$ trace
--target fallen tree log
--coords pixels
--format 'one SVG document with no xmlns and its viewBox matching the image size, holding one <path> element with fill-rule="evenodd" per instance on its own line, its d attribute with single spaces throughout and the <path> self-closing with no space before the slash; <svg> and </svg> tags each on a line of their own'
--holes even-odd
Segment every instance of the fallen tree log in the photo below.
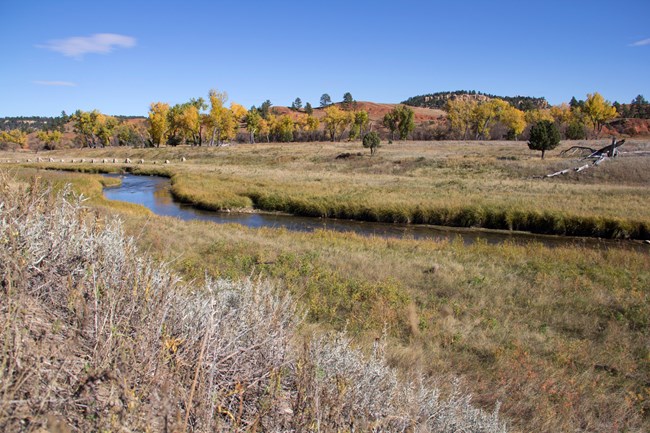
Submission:
<svg viewBox="0 0 650 433">
<path fill-rule="evenodd" d="M 560 175 L 563 175 L 569 172 L 569 169 L 565 169 L 551 174 L 546 175 L 545 177 L 548 178 Z"/>
</svg>

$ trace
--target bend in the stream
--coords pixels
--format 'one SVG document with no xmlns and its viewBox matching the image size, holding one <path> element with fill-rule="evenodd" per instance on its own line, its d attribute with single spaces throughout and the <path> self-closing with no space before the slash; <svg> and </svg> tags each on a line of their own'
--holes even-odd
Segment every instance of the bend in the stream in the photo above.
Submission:
<svg viewBox="0 0 650 433">
<path fill-rule="evenodd" d="M 621 246 L 631 248 L 644 248 L 644 246 L 634 242 L 571 237 L 536 235 L 526 233 L 440 227 L 433 226 L 362 222 L 358 221 L 294 216 L 265 213 L 246 213 L 205 211 L 192 206 L 175 201 L 170 191 L 170 180 L 164 177 L 150 176 L 105 174 L 104 176 L 122 178 L 121 186 L 104 188 L 104 196 L 108 199 L 128 202 L 145 206 L 157 215 L 175 217 L 184 220 L 198 220 L 219 223 L 234 223 L 253 228 L 267 227 L 274 228 L 283 228 L 294 231 L 309 232 L 320 229 L 354 233 L 366 236 L 419 239 L 456 239 L 460 237 L 467 245 L 479 240 L 492 244 L 511 242 L 519 243 L 538 242 L 548 246 L 576 245 L 588 247 L 600 247 Z"/>
</svg>

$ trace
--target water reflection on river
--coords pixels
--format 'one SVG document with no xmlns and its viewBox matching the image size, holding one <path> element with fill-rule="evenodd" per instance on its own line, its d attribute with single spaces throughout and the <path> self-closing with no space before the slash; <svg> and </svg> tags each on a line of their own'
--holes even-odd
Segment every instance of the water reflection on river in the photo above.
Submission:
<svg viewBox="0 0 650 433">
<path fill-rule="evenodd" d="M 529 234 L 461 229 L 430 226 L 361 222 L 357 221 L 302 217 L 261 213 L 233 213 L 204 211 L 174 201 L 170 191 L 170 182 L 167 178 L 151 176 L 140 176 L 128 175 L 104 175 L 111 177 L 120 177 L 122 181 L 121 186 L 104 188 L 104 194 L 107 199 L 123 201 L 143 205 L 158 215 L 175 217 L 185 220 L 197 220 L 221 223 L 235 223 L 254 228 L 264 227 L 281 228 L 297 231 L 309 232 L 319 229 L 332 230 L 342 232 L 352 232 L 367 236 L 425 239 L 445 238 L 450 239 L 462 238 L 465 243 L 472 243 L 480 239 L 492 244 L 506 242 L 524 243 L 535 241 L 551 246 L 574 244 L 590 247 L 624 246 L 641 249 L 645 246 L 629 242 L 608 241 L 588 238 L 569 238 L 557 236 L 540 236 Z"/>
</svg>

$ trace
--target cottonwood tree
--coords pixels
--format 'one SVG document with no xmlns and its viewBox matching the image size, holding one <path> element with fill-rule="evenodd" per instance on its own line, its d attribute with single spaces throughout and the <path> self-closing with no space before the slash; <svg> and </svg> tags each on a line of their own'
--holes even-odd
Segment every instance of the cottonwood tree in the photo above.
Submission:
<svg viewBox="0 0 650 433">
<path fill-rule="evenodd" d="M 390 130 L 391 134 L 391 142 L 394 138 L 395 132 L 399 132 L 399 138 L 402 140 L 406 139 L 409 133 L 415 128 L 414 117 L 414 111 L 405 105 L 399 105 L 384 116 L 382 124 Z"/>
<path fill-rule="evenodd" d="M 106 146 L 110 145 L 114 130 L 117 125 L 116 119 L 110 116 L 105 116 L 97 110 L 89 112 L 85 112 L 81 110 L 77 110 L 70 118 L 73 124 L 73 131 L 78 134 L 82 141 L 82 145 L 89 147 Z"/>
<path fill-rule="evenodd" d="M 269 114 L 267 119 L 263 118 L 260 119 L 259 128 L 259 136 L 266 138 L 266 142 L 270 142 L 270 137 L 271 127 L 275 121 L 275 117 L 273 114 Z"/>
<path fill-rule="evenodd" d="M 605 100 L 597 91 L 593 94 L 589 94 L 582 110 L 593 125 L 597 138 L 602 130 L 602 129 L 606 122 L 616 117 L 617 113 L 616 109 L 610 102 Z"/>
<path fill-rule="evenodd" d="M 125 123 L 120 123 L 122 124 L 118 125 L 115 131 L 115 136 L 118 146 L 144 146 L 146 141 L 144 137 L 146 133 L 141 125 L 133 125 Z"/>
<path fill-rule="evenodd" d="M 414 111 L 410 108 L 404 105 L 403 105 L 396 108 L 397 112 L 399 137 L 402 140 L 406 139 L 408 135 L 412 132 L 415 127 L 414 116 Z"/>
<path fill-rule="evenodd" d="M 570 106 L 566 103 L 562 103 L 562 104 L 550 107 L 550 113 L 553 118 L 558 125 L 562 125 L 567 124 L 572 120 L 573 116 L 572 110 Z"/>
<path fill-rule="evenodd" d="M 323 118 L 323 122 L 325 125 L 325 130 L 329 135 L 332 142 L 336 140 L 340 141 L 347 127 L 352 123 L 353 119 L 352 113 L 346 112 L 340 109 L 339 107 L 333 105 L 325 108 L 325 115 Z"/>
<path fill-rule="evenodd" d="M 574 111 L 569 104 L 563 102 L 562 104 L 550 107 L 550 113 L 557 127 L 561 134 L 565 136 L 569 126 L 575 120 L 578 110 Z"/>
<path fill-rule="evenodd" d="M 553 122 L 548 120 L 543 120 L 533 125 L 530 131 L 530 136 L 528 146 L 531 150 L 537 150 L 542 152 L 541 157 L 544 160 L 545 151 L 554 149 L 560 142 L 560 134 L 557 128 Z"/>
<path fill-rule="evenodd" d="M 394 110 L 390 112 L 385 114 L 382 120 L 382 125 L 387 128 L 388 128 L 391 134 L 390 141 L 394 140 L 394 135 L 398 128 L 398 119 L 396 114 Z"/>
<path fill-rule="evenodd" d="M 522 111 L 510 105 L 509 105 L 500 114 L 499 120 L 508 128 L 508 136 L 515 140 L 518 140 L 518 136 L 523 132 L 527 124 L 525 118 L 525 113 Z"/>
<path fill-rule="evenodd" d="M 148 132 L 153 146 L 158 147 L 167 140 L 166 139 L 169 127 L 168 115 L 170 108 L 169 104 L 161 102 L 155 102 L 150 105 L 148 116 Z"/>
<path fill-rule="evenodd" d="M 350 129 L 349 138 L 350 141 L 355 139 L 360 136 L 363 136 L 366 132 L 367 128 L 369 124 L 369 115 L 365 110 L 361 110 L 354 112 L 354 119 Z"/>
<path fill-rule="evenodd" d="M 42 130 L 37 132 L 37 139 L 42 142 L 46 150 L 54 150 L 61 141 L 62 137 L 62 133 L 58 130 L 46 131 L 47 130 Z"/>
<path fill-rule="evenodd" d="M 467 139 L 467 136 L 470 131 L 471 127 L 472 112 L 477 104 L 477 101 L 473 100 L 453 99 L 449 99 L 446 106 L 448 114 L 448 118 L 452 129 L 462 134 L 462 138 L 463 140 Z"/>
<path fill-rule="evenodd" d="M 193 106 L 198 117 L 198 123 L 193 120 L 189 122 L 194 126 L 188 132 L 191 136 L 192 145 L 201 146 L 203 142 L 203 132 L 209 122 L 209 114 L 204 112 L 208 107 L 207 101 L 201 97 L 197 98 L 191 98 L 187 104 Z"/>
<path fill-rule="evenodd" d="M 481 103 L 474 107 L 471 114 L 471 119 L 476 139 L 482 138 L 489 139 L 491 130 L 496 121 L 500 120 L 501 116 L 510 106 L 507 102 L 500 99 L 491 99 L 491 100 Z"/>
<path fill-rule="evenodd" d="M 117 120 L 113 117 L 109 116 L 99 115 L 96 127 L 96 131 L 95 133 L 100 143 L 103 147 L 109 146 L 113 137 L 114 131 L 118 124 Z"/>
<path fill-rule="evenodd" d="M 315 133 L 317 132 L 320 124 L 320 121 L 315 117 L 311 115 L 308 115 L 306 119 L 305 131 L 307 131 L 309 135 L 309 139 L 313 141 Z"/>
<path fill-rule="evenodd" d="M 210 108 L 210 118 L 212 131 L 210 145 L 214 145 L 216 140 L 217 145 L 221 145 L 222 142 L 230 139 L 234 136 L 237 122 L 232 111 L 225 107 L 228 97 L 227 92 L 220 92 L 215 89 L 209 91 Z"/>
<path fill-rule="evenodd" d="M 250 109 L 246 115 L 244 120 L 246 128 L 250 135 L 250 142 L 251 144 L 255 143 L 255 135 L 259 132 L 260 128 L 260 122 L 263 120 L 259 113 L 256 109 Z"/>
<path fill-rule="evenodd" d="M 168 119 L 168 125 L 167 144 L 175 146 L 188 141 L 188 137 L 192 141 L 194 131 L 197 131 L 200 127 L 200 119 L 198 110 L 195 106 L 188 103 L 176 104 L 170 108 L 167 115 Z"/>
<path fill-rule="evenodd" d="M 533 125 L 545 120 L 552 122 L 555 121 L 551 113 L 550 109 L 536 109 L 534 110 L 530 110 L 525 112 L 525 118 L 528 124 Z"/>
<path fill-rule="evenodd" d="M 290 116 L 286 115 L 283 115 L 276 118 L 271 127 L 271 133 L 275 138 L 275 140 L 282 142 L 288 142 L 293 141 L 294 134 L 295 128 L 294 122 Z"/>
<path fill-rule="evenodd" d="M 0 143 L 5 144 L 16 144 L 22 148 L 26 147 L 27 143 L 27 133 L 18 129 L 14 129 L 9 131 L 0 131 Z"/>
<path fill-rule="evenodd" d="M 230 111 L 231 111 L 234 118 L 237 123 L 243 122 L 244 119 L 247 114 L 247 111 L 245 107 L 240 104 L 233 102 L 231 102 L 230 107 Z"/>
</svg>

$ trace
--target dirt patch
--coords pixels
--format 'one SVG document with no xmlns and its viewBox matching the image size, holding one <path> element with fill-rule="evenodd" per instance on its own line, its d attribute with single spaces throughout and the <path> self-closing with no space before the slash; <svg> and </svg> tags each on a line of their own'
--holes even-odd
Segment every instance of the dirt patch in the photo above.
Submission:
<svg viewBox="0 0 650 433">
<path fill-rule="evenodd" d="M 335 159 L 339 160 L 340 159 L 348 159 L 362 157 L 363 155 L 361 152 L 353 153 L 344 152 L 336 156 Z"/>
<path fill-rule="evenodd" d="M 617 119 L 604 126 L 601 135 L 622 135 L 634 137 L 645 136 L 650 136 L 650 119 L 623 118 L 621 119 Z"/>
</svg>

